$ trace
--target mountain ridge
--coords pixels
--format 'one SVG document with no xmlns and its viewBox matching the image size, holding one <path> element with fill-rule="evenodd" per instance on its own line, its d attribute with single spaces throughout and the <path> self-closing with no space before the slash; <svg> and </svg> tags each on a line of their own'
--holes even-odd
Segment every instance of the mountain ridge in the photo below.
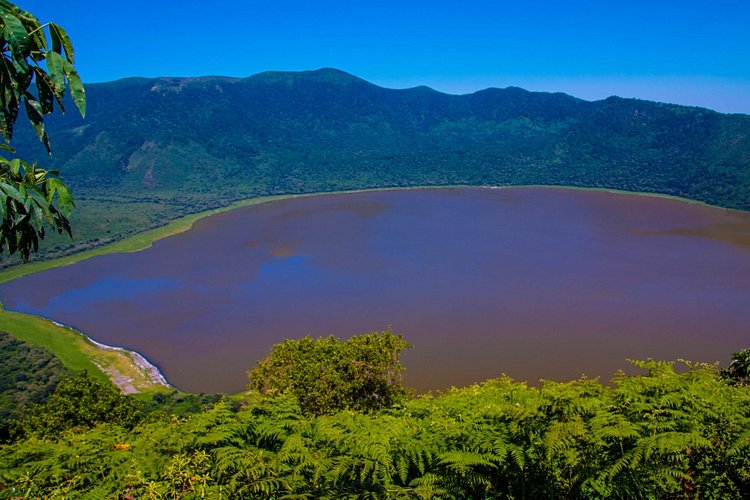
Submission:
<svg viewBox="0 0 750 500">
<path fill-rule="evenodd" d="M 451 96 L 464 96 L 484 93 L 490 91 L 507 91 L 511 92 L 520 91 L 521 93 L 563 96 L 582 102 L 593 103 L 599 103 L 610 100 L 634 101 L 674 107 L 696 109 L 724 115 L 737 115 L 750 116 L 746 113 L 736 112 L 721 112 L 713 109 L 695 105 L 673 103 L 666 101 L 657 101 L 636 97 L 625 97 L 614 94 L 601 99 L 588 100 L 560 91 L 533 91 L 514 85 L 510 85 L 506 87 L 498 87 L 492 86 L 465 93 L 451 93 L 438 90 L 423 84 L 411 87 L 399 88 L 386 87 L 368 81 L 355 75 L 339 69 L 330 67 L 324 67 L 314 70 L 293 71 L 277 70 L 268 70 L 244 77 L 216 75 L 188 76 L 163 76 L 151 77 L 131 76 L 105 82 L 94 82 L 86 84 L 86 89 L 91 86 L 108 85 L 132 81 L 197 81 L 224 80 L 233 82 L 266 78 L 272 76 L 277 77 L 277 79 L 292 78 L 296 76 L 338 74 L 345 78 L 382 89 L 396 91 L 405 91 L 421 89 L 425 89 L 435 93 Z"/>
<path fill-rule="evenodd" d="M 54 155 L 49 159 L 29 127 L 20 127 L 12 144 L 21 156 L 60 170 L 80 202 L 73 228 L 78 231 L 78 245 L 89 245 L 164 223 L 171 218 L 259 195 L 421 185 L 563 185 L 651 192 L 679 196 L 731 208 L 750 209 L 750 115 L 719 113 L 708 109 L 613 96 L 599 101 L 587 101 L 563 93 L 532 92 L 516 87 L 486 89 L 463 95 L 446 94 L 425 86 L 389 90 L 332 67 L 302 72 L 265 72 L 243 78 L 213 76 L 134 78 L 87 85 L 88 111 L 85 121 L 71 114 L 49 116 L 48 125 Z M 56 251 L 69 250 L 63 241 L 55 240 Z"/>
</svg>

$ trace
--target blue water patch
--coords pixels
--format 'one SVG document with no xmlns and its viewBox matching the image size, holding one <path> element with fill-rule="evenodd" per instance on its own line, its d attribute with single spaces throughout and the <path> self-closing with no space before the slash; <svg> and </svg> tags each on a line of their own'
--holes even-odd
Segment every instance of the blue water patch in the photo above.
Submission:
<svg viewBox="0 0 750 500">
<path fill-rule="evenodd" d="M 179 286 L 176 280 L 165 278 L 147 278 L 139 279 L 117 278 L 107 278 L 96 281 L 88 286 L 68 291 L 54 297 L 44 309 L 49 314 L 54 317 L 54 310 L 64 310 L 68 312 L 79 310 L 84 311 L 88 308 L 99 303 L 114 301 L 137 301 L 148 300 L 148 296 L 155 293 L 160 293 L 175 289 Z M 31 307 L 27 304 L 19 302 L 14 309 L 23 312 L 35 312 L 36 308 Z"/>
<path fill-rule="evenodd" d="M 242 284 L 241 288 L 247 291 L 253 291 L 262 290 L 266 293 L 271 293 L 278 288 L 299 287 L 308 283 L 323 282 L 329 279 L 325 271 L 314 265 L 310 255 L 296 255 L 280 259 L 274 259 L 261 265 L 257 277 L 253 280 Z"/>
</svg>

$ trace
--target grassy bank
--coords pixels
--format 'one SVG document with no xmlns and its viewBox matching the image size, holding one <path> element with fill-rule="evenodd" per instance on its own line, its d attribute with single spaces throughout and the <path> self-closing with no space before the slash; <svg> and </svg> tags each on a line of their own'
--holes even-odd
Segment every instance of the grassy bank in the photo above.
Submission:
<svg viewBox="0 0 750 500">
<path fill-rule="evenodd" d="M 59 325 L 47 319 L 31 315 L 6 311 L 0 311 L 0 330 L 7 332 L 17 339 L 26 343 L 39 346 L 55 354 L 66 367 L 75 370 L 84 370 L 99 381 L 111 381 L 124 392 L 158 392 L 168 390 L 166 386 L 153 379 L 149 372 L 141 366 L 130 351 L 108 348 L 97 345 L 81 333 L 73 329 Z"/>
</svg>

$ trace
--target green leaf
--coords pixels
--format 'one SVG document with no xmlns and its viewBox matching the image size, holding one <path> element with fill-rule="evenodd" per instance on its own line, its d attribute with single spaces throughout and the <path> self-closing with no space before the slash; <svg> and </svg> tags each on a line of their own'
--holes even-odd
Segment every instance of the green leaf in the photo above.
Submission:
<svg viewBox="0 0 750 500">
<path fill-rule="evenodd" d="M 0 67 L 0 84 L 2 84 L 3 91 L 0 96 L 3 105 L 0 111 L 0 124 L 5 140 L 9 142 L 12 138 L 14 126 L 19 110 L 18 93 L 21 87 L 16 70 L 4 57 L 0 57 L 2 64 Z"/>
<path fill-rule="evenodd" d="M 55 99 L 55 94 L 52 83 L 49 79 L 49 77 L 42 69 L 38 67 L 34 69 L 36 76 L 36 84 L 38 92 L 39 101 L 40 101 L 43 114 L 48 114 L 53 112 Z"/>
<path fill-rule="evenodd" d="M 82 117 L 85 117 L 86 107 L 86 100 L 85 89 L 79 76 L 73 65 L 68 62 L 63 60 L 63 68 L 69 84 L 72 98 Z"/>
<path fill-rule="evenodd" d="M 74 207 L 74 200 L 68 188 L 59 178 L 49 177 L 46 179 L 47 187 L 47 200 L 51 203 L 55 195 L 57 195 L 58 203 L 62 212 L 68 217 L 71 209 Z"/>
<path fill-rule="evenodd" d="M 35 190 L 28 191 L 30 199 L 30 205 L 33 214 L 41 229 L 41 225 L 45 220 L 54 227 L 55 223 L 52 216 L 50 203 L 40 193 Z"/>
<path fill-rule="evenodd" d="M 55 28 L 57 27 L 53 23 L 49 23 L 49 29 L 50 35 L 52 42 L 52 51 L 53 51 L 59 54 L 63 54 L 62 41 L 59 32 Z"/>
<path fill-rule="evenodd" d="M 69 218 L 71 210 L 75 207 L 74 199 L 68 187 L 61 181 L 57 180 L 58 184 L 57 191 L 58 200 L 60 209 L 65 216 Z"/>
<path fill-rule="evenodd" d="M 51 148 L 48 136 L 45 129 L 42 106 L 37 100 L 33 99 L 33 95 L 27 94 L 24 98 L 24 103 L 28 118 L 31 123 L 32 127 L 39 138 L 43 143 L 48 153 L 51 154 Z"/>
<path fill-rule="evenodd" d="M 47 52 L 46 63 L 48 72 L 54 87 L 55 95 L 64 93 L 65 87 L 66 74 L 64 70 L 64 63 L 66 62 L 59 53 L 52 51 Z"/>
<path fill-rule="evenodd" d="M 7 196 L 21 204 L 23 204 L 25 200 L 19 191 L 13 186 L 2 180 L 0 180 L 0 188 Z"/>
<path fill-rule="evenodd" d="M 23 70 L 27 70 L 29 66 L 26 60 L 31 51 L 31 45 L 27 30 L 18 18 L 8 12 L 2 12 L 1 16 L 3 23 L 3 35 L 10 46 L 14 64 Z"/>
<path fill-rule="evenodd" d="M 45 219 L 52 224 L 51 218 L 48 212 L 42 210 L 40 206 L 35 204 L 30 208 L 32 208 L 31 212 L 32 216 L 32 222 L 38 230 L 42 230 L 42 225 Z"/>
<path fill-rule="evenodd" d="M 65 52 L 66 58 L 71 64 L 74 64 L 74 49 L 71 40 L 63 28 L 54 23 L 49 23 L 50 32 L 53 43 L 53 50 L 58 53 L 62 54 L 60 47 L 61 44 Z M 55 43 L 57 43 L 57 47 L 55 47 Z"/>
<path fill-rule="evenodd" d="M 21 160 L 17 158 L 15 158 L 9 162 L 9 166 L 12 173 L 16 176 L 20 175 Z"/>
</svg>

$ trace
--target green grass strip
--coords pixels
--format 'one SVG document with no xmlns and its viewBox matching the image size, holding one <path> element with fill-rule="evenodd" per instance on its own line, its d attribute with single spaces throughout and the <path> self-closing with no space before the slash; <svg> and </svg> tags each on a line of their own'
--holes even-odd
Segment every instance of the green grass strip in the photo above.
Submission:
<svg viewBox="0 0 750 500">
<path fill-rule="evenodd" d="M 0 316 L 0 330 L 7 332 L 19 340 L 29 344 L 37 345 L 54 353 L 66 367 L 75 370 L 85 370 L 98 379 L 104 381 L 108 380 L 105 374 L 99 370 L 90 357 L 83 352 L 84 348 L 88 352 L 88 347 L 83 345 L 85 337 L 70 329 L 59 327 L 49 320 L 37 316 L 6 311 L 1 311 Z"/>
</svg>

